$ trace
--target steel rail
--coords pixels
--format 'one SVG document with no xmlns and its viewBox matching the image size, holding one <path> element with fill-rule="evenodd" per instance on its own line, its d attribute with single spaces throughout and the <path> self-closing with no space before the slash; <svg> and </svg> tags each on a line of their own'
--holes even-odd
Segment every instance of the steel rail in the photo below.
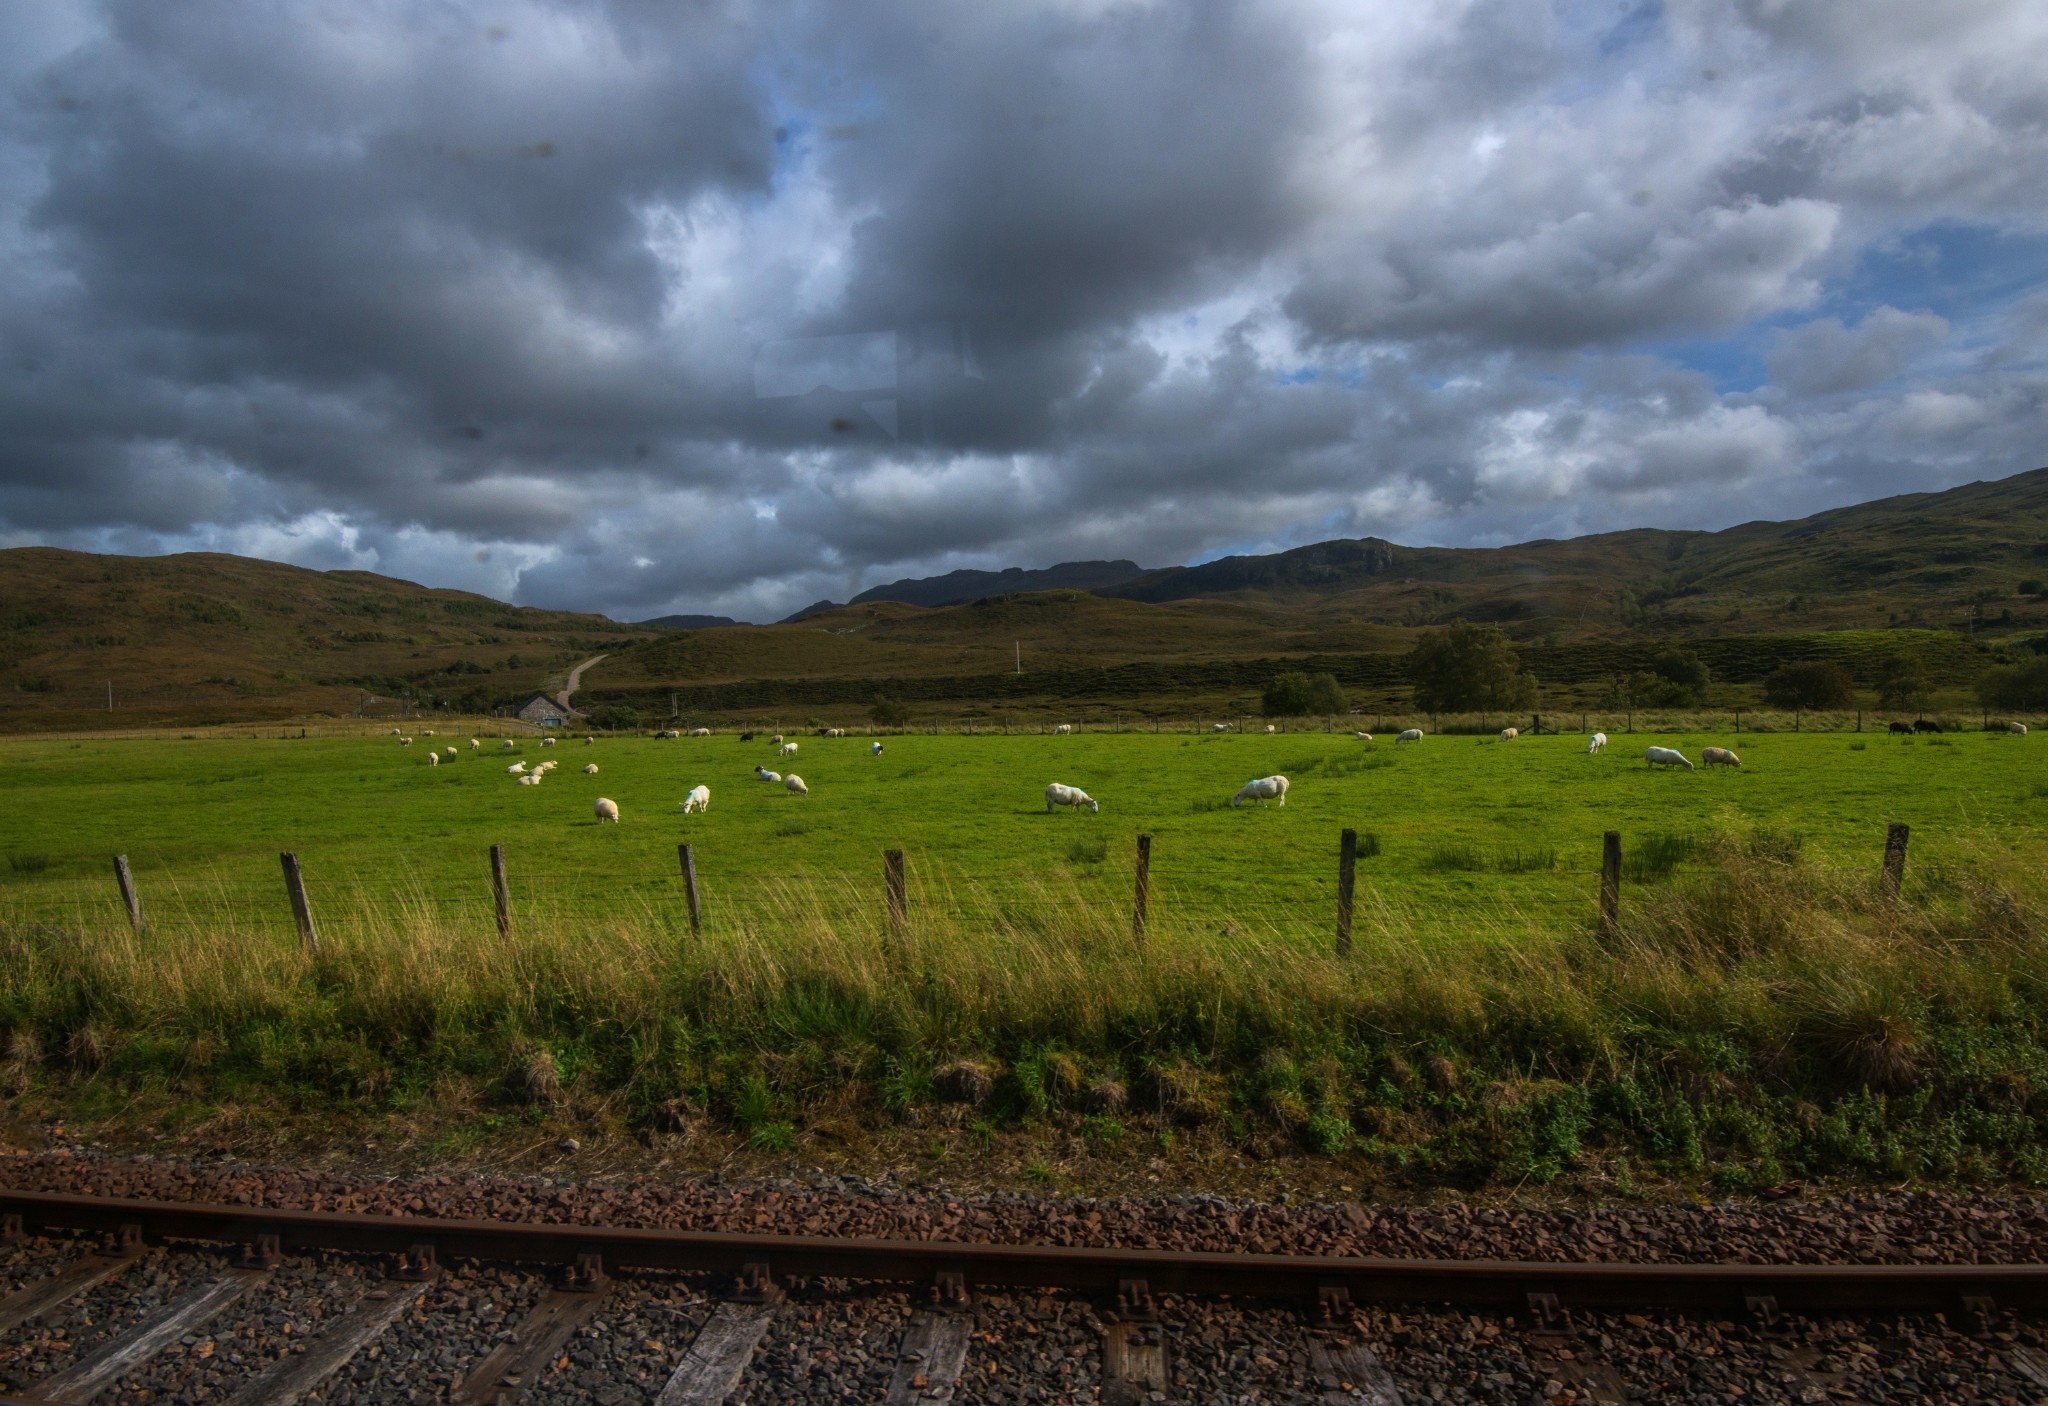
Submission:
<svg viewBox="0 0 2048 1406">
<path fill-rule="evenodd" d="M 738 1273 L 757 1265 L 776 1276 L 830 1276 L 869 1281 L 934 1282 L 940 1274 L 959 1274 L 965 1286 L 1027 1286 L 1113 1294 L 1131 1280 L 1143 1280 L 1151 1292 L 1301 1300 L 1338 1288 L 1357 1301 L 1528 1307 L 1530 1294 L 1551 1294 L 1559 1307 L 1616 1310 L 1663 1308 L 1739 1313 L 1750 1299 L 1769 1298 L 1783 1311 L 1833 1312 L 1934 1311 L 1985 1298 L 2005 1309 L 2038 1310 L 2048 1306 L 2048 1264 L 1799 1265 L 1437 1260 L 879 1239 L 377 1215 L 0 1190 L 0 1212 L 20 1215 L 24 1229 L 111 1231 L 137 1224 L 148 1239 L 244 1243 L 275 1234 L 281 1249 L 398 1253 L 429 1244 L 438 1258 L 574 1265 L 582 1255 L 599 1254 L 605 1266 Z"/>
</svg>

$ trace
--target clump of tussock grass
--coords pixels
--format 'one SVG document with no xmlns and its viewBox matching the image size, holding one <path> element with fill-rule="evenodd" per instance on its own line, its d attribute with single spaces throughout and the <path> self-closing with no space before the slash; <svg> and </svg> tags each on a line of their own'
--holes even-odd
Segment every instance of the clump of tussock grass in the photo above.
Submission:
<svg viewBox="0 0 2048 1406">
<path fill-rule="evenodd" d="M 11 872 L 18 874 L 39 874 L 47 871 L 51 863 L 51 856 L 41 852 L 11 852 L 8 856 L 8 866 Z"/>
<path fill-rule="evenodd" d="M 1623 877 L 1632 882 L 1647 882 L 1667 878 L 1679 865 L 1692 857 L 1698 845 L 1698 839 L 1692 835 L 1668 832 L 1650 832 L 1624 850 Z"/>
<path fill-rule="evenodd" d="M 1078 865 L 1093 865 L 1103 863 L 1107 855 L 1107 840 L 1100 837 L 1076 839 L 1066 849 L 1066 858 L 1070 863 Z"/>
<path fill-rule="evenodd" d="M 1484 855 L 1475 845 L 1449 842 L 1437 842 L 1424 852 L 1422 866 L 1427 872 L 1482 872 L 1487 867 Z"/>
<path fill-rule="evenodd" d="M 1496 850 L 1494 867 L 1498 873 L 1509 874 L 1547 871 L 1556 868 L 1557 856 L 1555 847 L 1548 845 L 1503 845 Z"/>
</svg>

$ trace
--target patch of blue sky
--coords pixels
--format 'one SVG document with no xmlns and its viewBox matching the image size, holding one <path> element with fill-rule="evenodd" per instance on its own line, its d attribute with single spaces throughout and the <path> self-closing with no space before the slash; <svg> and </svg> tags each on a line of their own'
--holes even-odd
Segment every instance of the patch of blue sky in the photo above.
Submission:
<svg viewBox="0 0 2048 1406">
<path fill-rule="evenodd" d="M 1652 343 L 1640 347 L 1639 351 L 1708 377 L 1718 394 L 1748 393 L 1761 387 L 1768 380 L 1763 355 L 1776 328 L 1799 318 L 1756 322 L 1729 337 L 1684 339 Z"/>
<path fill-rule="evenodd" d="M 2012 231 L 1957 221 L 1938 221 L 1901 234 L 1866 248 L 1849 276 L 1828 290 L 1822 305 L 1808 315 L 1832 315 L 1852 324 L 1871 308 L 1887 304 L 1908 312 L 1929 311 L 1960 324 L 1996 314 L 2025 295 L 2048 286 L 2048 233 Z"/>
<path fill-rule="evenodd" d="M 1607 29 L 1600 37 L 1598 51 L 1602 57 L 1611 57 L 1656 39 L 1662 27 L 1664 8 L 1660 0 L 1645 0 L 1626 11 L 1620 20 Z"/>
<path fill-rule="evenodd" d="M 1278 384 L 1289 385 L 1313 384 L 1321 379 L 1321 373 L 1317 368 L 1305 366 L 1289 372 L 1274 372 L 1274 379 Z"/>
</svg>

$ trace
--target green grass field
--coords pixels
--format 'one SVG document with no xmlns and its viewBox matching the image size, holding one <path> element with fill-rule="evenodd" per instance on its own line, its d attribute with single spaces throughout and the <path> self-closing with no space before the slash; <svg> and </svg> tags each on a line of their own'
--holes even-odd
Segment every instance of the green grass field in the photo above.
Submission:
<svg viewBox="0 0 2048 1406">
<path fill-rule="evenodd" d="M 1369 901 L 1407 912 L 1412 925 L 1445 932 L 1581 925 L 1590 914 L 1603 830 L 1622 831 L 1629 880 L 1663 878 L 1703 838 L 1765 831 L 1797 840 L 1817 860 L 1877 864 L 1887 821 L 1912 824 L 1914 873 L 1955 853 L 2041 854 L 2048 831 L 2048 739 L 1973 732 L 1903 739 L 1875 733 L 1744 735 L 1742 770 L 1650 771 L 1641 758 L 1645 744 L 1676 745 L 1690 757 L 1733 736 L 1636 733 L 1589 757 L 1577 734 L 1520 738 L 1431 737 L 1410 747 L 1310 732 L 1278 735 L 894 736 L 872 757 L 867 738 L 802 738 L 795 759 L 777 763 L 765 738 L 611 739 L 470 749 L 457 737 L 458 756 L 429 769 L 424 736 L 409 749 L 388 738 L 0 740 L 8 803 L 0 815 L 0 912 L 46 920 L 113 920 L 119 906 L 108 857 L 125 851 L 151 914 L 276 919 L 289 931 L 277 852 L 299 853 L 317 911 L 396 904 L 489 922 L 488 845 L 506 845 L 516 910 L 571 908 L 588 919 L 681 903 L 676 844 L 693 842 L 710 925 L 787 901 L 793 886 L 830 905 L 879 905 L 882 848 L 905 848 L 922 905 L 1027 907 L 1054 881 L 1127 909 L 1135 834 L 1151 833 L 1154 916 L 1193 926 L 1253 921 L 1306 936 L 1329 929 L 1340 828 L 1370 836 L 1359 874 Z M 1227 804 L 1243 780 L 1278 772 L 1292 780 L 1286 807 Z M 1054 779 L 1090 790 L 1103 812 L 1046 814 L 1041 792 Z M 802 798 L 752 778 L 755 763 L 802 774 L 812 793 Z M 544 785 L 517 786 L 507 765 L 559 759 Z M 698 782 L 712 789 L 708 814 L 684 816 L 678 802 Z M 591 810 L 598 795 L 619 803 L 623 824 L 599 826 Z"/>
<path fill-rule="evenodd" d="M 800 740 L 807 799 L 749 779 L 766 741 L 616 739 L 519 750 L 562 766 L 538 788 L 513 784 L 502 747 L 430 767 L 386 737 L 26 739 L 0 741 L 0 1097 L 19 1115 L 121 1130 L 203 1128 L 226 1114 L 276 1127 L 463 1129 L 551 1122 L 584 1136 L 702 1126 L 766 1150 L 826 1159 L 854 1129 L 954 1129 L 963 1146 L 998 1135 L 1142 1150 L 1188 1136 L 1231 1148 L 1337 1157 L 1353 1172 L 1469 1182 L 1665 1174 L 1748 1190 L 1806 1175 L 2048 1183 L 2048 764 L 2041 740 L 1978 732 L 1911 738 L 1810 731 L 1743 735 L 1741 772 L 1650 772 L 1640 754 L 1654 740 L 1694 756 L 1717 735 L 1637 732 L 1588 757 L 1581 738 L 1441 736 L 1404 748 L 1323 734 L 932 736 Z M 1333 952 L 1335 853 L 1342 826 L 1366 836 L 1356 952 Z M 1601 833 L 1625 835 L 1623 914 L 1611 934 L 1592 923 Z M 300 855 L 323 942 L 315 955 L 295 941 L 276 856 Z M 913 922 L 898 934 L 883 919 L 880 849 L 911 855 Z M 1153 834 L 1153 926 L 1134 942 L 1129 913 L 1133 836 Z M 688 939 L 674 846 L 697 845 L 708 915 L 702 940 Z M 1876 881 L 1886 823 L 1915 827 L 1904 893 L 1893 902 Z M 489 844 L 506 845 L 515 900 L 511 934 L 495 931 L 487 875 Z M 1293 780 L 1286 807 L 1228 807 L 1245 778 L 1280 771 Z M 132 859 L 149 928 L 130 933 L 107 860 Z M 1103 812 L 1046 814 L 1048 780 L 1087 787 Z M 698 781 L 714 791 L 709 814 L 682 816 L 679 799 Z M 595 824 L 597 795 L 619 802 L 624 824 Z"/>
</svg>

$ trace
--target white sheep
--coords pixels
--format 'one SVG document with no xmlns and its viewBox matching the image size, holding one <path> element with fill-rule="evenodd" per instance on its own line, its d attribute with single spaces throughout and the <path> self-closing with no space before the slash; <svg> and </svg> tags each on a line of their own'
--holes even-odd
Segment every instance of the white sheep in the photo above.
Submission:
<svg viewBox="0 0 2048 1406">
<path fill-rule="evenodd" d="M 1596 732 L 1590 737 L 1586 750 L 1589 755 L 1596 753 L 1605 748 L 1608 743 L 1607 735 L 1603 732 Z"/>
<path fill-rule="evenodd" d="M 1277 732 L 1277 725 L 1269 723 L 1264 726 L 1265 733 L 1269 734 L 1273 734 Z"/>
<path fill-rule="evenodd" d="M 400 737 L 400 746 L 409 746 L 413 745 L 413 738 L 409 737 Z"/>
<path fill-rule="evenodd" d="M 618 806 L 612 799 L 599 797 L 594 804 L 594 810 L 596 821 L 600 824 L 607 821 L 617 824 L 620 818 Z"/>
<path fill-rule="evenodd" d="M 707 786 L 700 784 L 695 786 L 687 793 L 681 807 L 685 813 L 708 811 L 710 793 Z"/>
<path fill-rule="evenodd" d="M 1395 740 L 1397 745 L 1412 743 L 1418 743 L 1423 740 L 1424 734 L 1420 728 L 1409 728 L 1399 733 Z"/>
<path fill-rule="evenodd" d="M 792 773 L 783 779 L 783 784 L 788 791 L 795 795 L 804 796 L 808 795 L 808 788 L 800 776 Z"/>
<path fill-rule="evenodd" d="M 585 743 L 586 741 L 586 746 L 594 745 L 594 736 L 586 736 Z"/>
<path fill-rule="evenodd" d="M 779 773 L 768 770 L 756 764 L 755 771 L 758 780 L 769 783 L 778 783 L 783 780 Z"/>
<path fill-rule="evenodd" d="M 707 737 L 712 735 L 712 730 L 707 727 L 699 727 L 691 730 L 689 735 L 693 737 Z"/>
<path fill-rule="evenodd" d="M 439 764 L 440 758 L 439 753 L 430 750 L 426 755 L 426 759 L 427 765 L 431 767 Z"/>
<path fill-rule="evenodd" d="M 511 749 L 515 747 L 515 743 L 512 739 L 508 738 L 502 741 L 501 746 L 506 749 Z"/>
<path fill-rule="evenodd" d="M 534 770 L 543 774 L 554 769 L 557 764 L 551 760 L 539 764 Z"/>
<path fill-rule="evenodd" d="M 552 747 L 556 745 L 556 740 L 552 737 L 544 737 L 541 741 L 542 747 Z"/>
<path fill-rule="evenodd" d="M 454 746 L 450 746 L 445 749 L 448 757 L 452 759 L 458 756 L 458 751 Z"/>
<path fill-rule="evenodd" d="M 480 749 L 481 744 L 479 739 L 471 738 L 469 744 L 470 749 L 475 750 Z"/>
<path fill-rule="evenodd" d="M 1499 735 L 1499 741 L 1503 742 L 1515 740 L 1519 737 L 1519 729 L 1511 726 L 1502 730 Z"/>
<path fill-rule="evenodd" d="M 522 761 L 509 765 L 506 769 L 507 773 L 515 775 L 524 774 L 527 770 L 527 764 Z"/>
<path fill-rule="evenodd" d="M 540 784 L 541 778 L 538 774 L 526 774 L 518 777 L 516 782 L 521 785 L 531 786 Z"/>
<path fill-rule="evenodd" d="M 832 727 L 824 730 L 823 735 L 829 738 L 841 738 L 845 736 L 845 730 L 842 728 Z"/>
<path fill-rule="evenodd" d="M 394 727 L 390 732 L 390 735 L 396 737 L 402 735 L 402 729 Z"/>
<path fill-rule="evenodd" d="M 1373 742 L 1373 734 L 1363 731 L 1354 733 L 1355 738 L 1362 742 Z"/>
<path fill-rule="evenodd" d="M 432 737 L 436 735 L 434 730 L 426 729 L 421 731 L 423 736 Z"/>
<path fill-rule="evenodd" d="M 1221 733 L 1229 730 L 1232 725 L 1226 722 L 1220 722 L 1212 725 L 1212 732 Z"/>
<path fill-rule="evenodd" d="M 598 774 L 599 769 L 598 765 L 594 763 L 584 765 L 583 773 L 587 775 L 593 775 Z"/>
<path fill-rule="evenodd" d="M 2026 736 L 2030 733 L 2028 725 L 2017 721 L 2006 723 L 2007 730 L 2011 735 Z"/>
<path fill-rule="evenodd" d="M 1659 766 L 1682 766 L 1690 772 L 1695 769 L 1692 763 L 1677 750 L 1658 746 L 1650 746 L 1645 750 L 1646 764 L 1651 768 Z"/>
<path fill-rule="evenodd" d="M 797 742 L 788 742 L 780 745 L 777 750 L 777 756 L 786 756 L 795 754 L 799 750 Z"/>
<path fill-rule="evenodd" d="M 1266 800 L 1277 798 L 1279 805 L 1284 808 L 1289 782 L 1285 776 L 1274 775 L 1249 781 L 1232 797 L 1231 805 L 1235 807 L 1245 800 L 1257 800 L 1262 807 Z"/>
<path fill-rule="evenodd" d="M 1066 806 L 1076 809 L 1085 806 L 1093 813 L 1099 813 L 1099 803 L 1081 789 L 1055 782 L 1047 785 L 1045 789 L 1046 808 L 1049 813 L 1054 811 L 1057 806 Z"/>
<path fill-rule="evenodd" d="M 769 739 L 772 745 L 779 745 L 783 743 L 784 739 L 783 734 L 775 734 Z"/>
<path fill-rule="evenodd" d="M 1053 731 L 1055 735 L 1066 735 L 1072 732 L 1072 724 L 1057 724 Z"/>
<path fill-rule="evenodd" d="M 1706 747 L 1702 753 L 1702 763 L 1709 766 L 1731 766 L 1739 769 L 1742 764 L 1738 755 L 1731 750 L 1720 747 Z"/>
<path fill-rule="evenodd" d="M 876 741 L 871 744 L 870 755 L 878 755 L 882 753 L 884 749 L 883 742 Z"/>
</svg>

